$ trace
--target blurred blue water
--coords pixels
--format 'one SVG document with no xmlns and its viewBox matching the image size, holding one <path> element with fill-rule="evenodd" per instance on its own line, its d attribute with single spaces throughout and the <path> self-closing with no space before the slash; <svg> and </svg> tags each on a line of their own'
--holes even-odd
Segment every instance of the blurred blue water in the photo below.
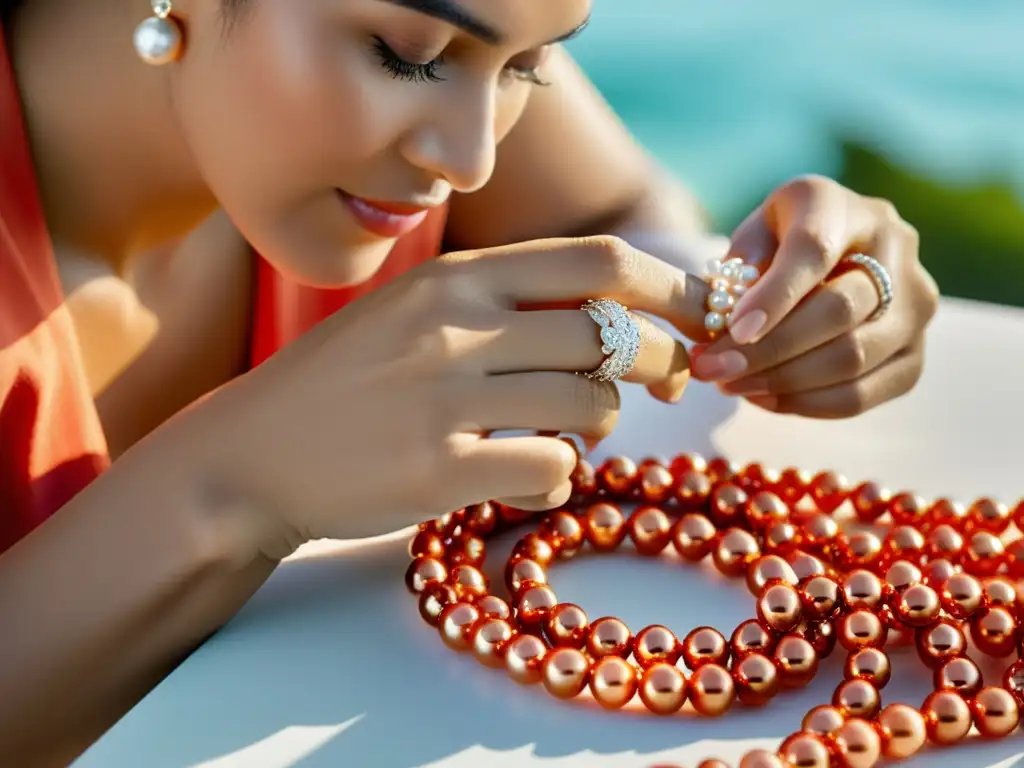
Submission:
<svg viewBox="0 0 1024 768">
<path fill-rule="evenodd" d="M 571 47 L 575 55 L 641 141 L 695 189 L 716 217 L 729 217 L 763 191 L 796 174 L 807 172 L 838 173 L 838 135 L 865 144 L 906 168 L 949 184 L 1005 180 L 1024 198 L 1024 0 L 772 0 L 596 0 L 592 25 Z"/>
</svg>

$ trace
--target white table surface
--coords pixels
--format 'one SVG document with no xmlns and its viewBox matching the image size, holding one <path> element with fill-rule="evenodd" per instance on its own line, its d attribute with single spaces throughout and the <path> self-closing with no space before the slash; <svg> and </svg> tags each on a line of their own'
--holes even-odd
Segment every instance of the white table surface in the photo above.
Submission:
<svg viewBox="0 0 1024 768">
<path fill-rule="evenodd" d="M 316 545 L 283 566 L 237 617 L 170 676 L 76 764 L 81 768 L 275 768 L 540 767 L 640 768 L 669 760 L 691 768 L 704 757 L 717 756 L 732 762 L 752 746 L 772 747 L 798 727 L 802 715 L 813 705 L 826 702 L 841 674 L 841 652 L 833 655 L 809 689 L 781 695 L 762 710 L 736 708 L 721 719 L 706 719 L 684 714 L 665 718 L 603 711 L 584 703 L 559 703 L 538 687 L 518 687 L 503 672 L 485 669 L 471 657 L 450 652 L 418 616 L 415 600 L 404 590 L 405 539 L 356 544 Z M 896 488 L 968 499 L 988 494 L 1012 503 L 1024 489 L 1020 445 L 1024 427 L 1019 366 L 1024 356 L 1024 311 L 946 300 L 931 331 L 926 374 L 913 394 L 854 420 L 831 422 L 774 416 L 695 383 L 679 406 L 657 404 L 636 387 L 626 387 L 621 425 L 594 458 L 613 453 L 667 455 L 686 449 L 781 467 L 837 468 L 853 479 L 878 479 Z M 754 613 L 752 599 L 740 584 L 723 582 L 707 569 L 623 556 L 584 557 L 551 571 L 558 597 L 584 606 L 591 618 L 614 613 L 635 629 L 650 623 L 665 623 L 681 634 L 702 623 L 728 630 Z M 1024 765 L 1024 737 L 923 754 L 907 765 L 984 768 Z M 919 704 L 931 679 L 914 657 L 901 652 L 882 701 Z"/>
</svg>

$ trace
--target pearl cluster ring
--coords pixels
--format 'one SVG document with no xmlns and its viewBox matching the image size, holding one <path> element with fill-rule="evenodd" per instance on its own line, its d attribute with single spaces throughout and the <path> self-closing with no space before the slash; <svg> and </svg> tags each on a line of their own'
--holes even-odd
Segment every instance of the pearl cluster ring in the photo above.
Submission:
<svg viewBox="0 0 1024 768">
<path fill-rule="evenodd" d="M 731 258 L 726 260 L 712 259 L 707 262 L 704 271 L 704 278 L 712 289 L 706 300 L 707 313 L 704 320 L 705 328 L 714 336 L 724 331 L 727 326 L 729 317 L 737 301 L 760 276 L 760 271 L 757 267 L 744 263 L 740 258 Z"/>
</svg>

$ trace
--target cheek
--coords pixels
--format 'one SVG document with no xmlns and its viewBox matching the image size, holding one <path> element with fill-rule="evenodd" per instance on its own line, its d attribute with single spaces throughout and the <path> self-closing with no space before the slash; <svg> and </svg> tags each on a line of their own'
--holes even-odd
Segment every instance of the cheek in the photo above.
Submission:
<svg viewBox="0 0 1024 768">
<path fill-rule="evenodd" d="M 528 87 L 520 87 L 516 86 L 508 95 L 499 98 L 495 115 L 495 125 L 494 130 L 495 140 L 498 144 L 506 137 L 522 116 L 527 106 L 532 89 Z"/>
</svg>

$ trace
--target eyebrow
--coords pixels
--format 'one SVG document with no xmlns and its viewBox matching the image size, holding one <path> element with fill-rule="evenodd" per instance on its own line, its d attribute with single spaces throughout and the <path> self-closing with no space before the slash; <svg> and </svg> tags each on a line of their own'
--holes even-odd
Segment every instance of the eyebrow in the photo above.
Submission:
<svg viewBox="0 0 1024 768">
<path fill-rule="evenodd" d="M 456 27 L 490 45 L 500 45 L 506 40 L 505 35 L 498 30 L 468 13 L 451 0 L 382 0 L 391 4 L 427 15 Z M 549 45 L 566 41 L 579 35 L 589 23 L 589 17 L 578 26 L 548 43 Z"/>
</svg>

